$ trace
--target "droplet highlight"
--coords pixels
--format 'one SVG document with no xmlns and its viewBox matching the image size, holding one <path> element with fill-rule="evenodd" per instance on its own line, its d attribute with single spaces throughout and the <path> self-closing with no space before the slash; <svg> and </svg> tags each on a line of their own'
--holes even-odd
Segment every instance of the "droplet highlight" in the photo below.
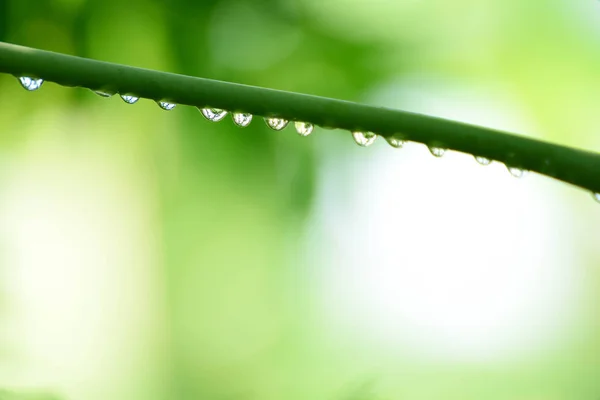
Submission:
<svg viewBox="0 0 600 400">
<path fill-rule="evenodd" d="M 313 131 L 314 127 L 313 124 L 310 123 L 298 121 L 294 123 L 297 133 L 302 136 L 306 136 L 310 135 Z"/>
<path fill-rule="evenodd" d="M 94 90 L 93 92 L 99 96 L 107 98 L 109 98 L 113 96 L 113 93 L 106 92 L 104 91 Z"/>
<path fill-rule="evenodd" d="M 518 178 L 522 178 L 526 173 L 526 171 L 520 168 L 508 166 L 507 164 L 507 168 L 510 174 L 514 177 Z"/>
<path fill-rule="evenodd" d="M 438 147 L 428 147 L 429 150 L 432 155 L 439 158 L 443 156 L 446 152 L 446 149 Z"/>
<path fill-rule="evenodd" d="M 227 114 L 227 111 L 221 109 L 213 108 L 204 108 L 200 110 L 203 116 L 208 120 L 214 122 L 218 122 L 222 120 Z"/>
<path fill-rule="evenodd" d="M 491 164 L 492 160 L 489 159 L 481 156 L 475 156 L 475 161 L 481 165 L 486 166 Z"/>
<path fill-rule="evenodd" d="M 129 95 L 121 95 L 122 100 L 128 104 L 132 104 L 136 103 L 139 99 L 140 98 L 135 96 Z"/>
<path fill-rule="evenodd" d="M 356 131 L 351 133 L 355 142 L 360 146 L 365 147 L 370 146 L 374 142 L 377 137 L 377 135 L 371 132 L 364 132 Z"/>
<path fill-rule="evenodd" d="M 175 109 L 176 104 L 163 101 L 158 101 L 157 103 L 159 106 L 161 108 L 168 111 L 173 109 L 174 107 Z"/>
<path fill-rule="evenodd" d="M 32 91 L 36 90 L 40 88 L 44 81 L 43 79 L 37 79 L 29 77 L 19 77 L 19 81 L 22 87 L 28 91 Z"/>
<path fill-rule="evenodd" d="M 251 123 L 253 116 L 252 114 L 246 113 L 233 113 L 232 116 L 233 121 L 237 126 L 242 127 L 246 127 Z"/>
<path fill-rule="evenodd" d="M 600 193 L 592 193 L 593 198 L 598 202 L 600 203 Z"/>
<path fill-rule="evenodd" d="M 288 125 L 288 121 L 284 119 L 271 117 L 272 118 L 265 118 L 266 123 L 270 128 L 274 130 L 279 131 L 283 129 Z"/>
<path fill-rule="evenodd" d="M 404 146 L 405 142 L 406 141 L 402 140 L 392 137 L 387 137 L 386 140 L 389 145 L 395 148 L 401 148 Z"/>
</svg>

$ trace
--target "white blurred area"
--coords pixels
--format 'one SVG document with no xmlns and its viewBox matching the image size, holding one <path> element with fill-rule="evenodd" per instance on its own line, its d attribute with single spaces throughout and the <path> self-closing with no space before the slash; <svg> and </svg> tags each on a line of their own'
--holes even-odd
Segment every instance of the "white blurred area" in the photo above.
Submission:
<svg viewBox="0 0 600 400">
<path fill-rule="evenodd" d="M 470 155 L 448 152 L 440 159 L 433 157 L 424 145 L 409 142 L 403 149 L 393 149 L 380 137 L 370 149 L 356 148 L 344 154 L 333 155 L 330 149 L 351 140 L 350 135 L 340 134 L 322 146 L 320 174 L 315 208 L 309 224 L 307 253 L 312 265 L 322 323 L 334 339 L 362 348 L 376 359 L 479 363 L 513 362 L 537 355 L 551 354 L 565 344 L 577 328 L 577 316 L 583 304 L 584 267 L 576 241 L 586 235 L 586 225 L 577 220 L 569 201 L 575 194 L 587 200 L 590 208 L 597 206 L 588 194 L 569 186 L 532 173 L 520 179 L 512 177 L 501 163 L 481 167 Z M 391 83 L 372 94 L 373 103 L 518 132 L 535 132 L 535 127 L 523 116 L 502 86 L 490 87 L 458 85 L 422 76 Z"/>
<path fill-rule="evenodd" d="M 73 399 L 155 398 L 161 383 L 148 378 L 157 374 L 155 357 L 160 353 L 162 339 L 162 297 L 158 238 L 154 237 L 154 215 L 152 191 L 142 174 L 136 175 L 135 156 L 106 139 L 105 132 L 95 132 L 92 115 L 56 113 L 49 107 L 30 114 L 31 118 L 21 126 L 32 139 L 3 159 L 1 168 L 0 213 L 0 299 L 2 306 L 0 333 L 0 386 L 8 389 L 39 390 Z M 65 135 L 77 135 L 63 141 Z M 139 393 L 141 387 L 150 393 Z"/>
</svg>

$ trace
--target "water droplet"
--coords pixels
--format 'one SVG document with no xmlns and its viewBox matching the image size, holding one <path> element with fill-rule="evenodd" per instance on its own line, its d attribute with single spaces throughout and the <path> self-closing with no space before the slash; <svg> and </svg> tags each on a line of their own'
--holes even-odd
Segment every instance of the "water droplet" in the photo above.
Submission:
<svg viewBox="0 0 600 400">
<path fill-rule="evenodd" d="M 103 91 L 96 91 L 95 89 L 94 93 L 102 97 L 108 98 L 113 96 L 113 93 L 111 93 Z"/>
<path fill-rule="evenodd" d="M 304 122 L 296 121 L 294 125 L 296 130 L 299 135 L 303 136 L 307 136 L 311 134 L 314 128 L 313 124 Z"/>
<path fill-rule="evenodd" d="M 204 108 L 200 110 L 203 116 L 210 121 L 214 122 L 218 122 L 222 120 L 227 114 L 227 111 L 221 109 L 213 108 Z"/>
<path fill-rule="evenodd" d="M 365 132 L 355 131 L 357 132 L 352 132 L 352 135 L 355 142 L 359 145 L 363 147 L 365 147 L 369 146 L 374 142 L 377 137 L 377 135 L 371 132 Z"/>
<path fill-rule="evenodd" d="M 240 127 L 246 127 L 251 123 L 253 116 L 253 115 L 248 113 L 232 113 L 232 118 L 235 124 Z"/>
<path fill-rule="evenodd" d="M 446 149 L 438 147 L 428 147 L 431 154 L 436 157 L 441 157 L 445 154 L 446 150 Z"/>
<path fill-rule="evenodd" d="M 22 87 L 29 91 L 33 91 L 39 89 L 45 80 L 41 79 L 36 79 L 29 77 L 19 77 L 20 85 L 21 83 Z"/>
<path fill-rule="evenodd" d="M 129 95 L 121 95 L 122 100 L 127 103 L 129 104 L 133 104 L 137 102 L 139 99 L 140 98 L 135 96 Z"/>
<path fill-rule="evenodd" d="M 176 105 L 176 104 L 163 101 L 158 101 L 157 104 L 163 109 L 169 111 L 167 110 L 172 110 Z"/>
<path fill-rule="evenodd" d="M 279 131 L 283 129 L 288 125 L 288 121 L 284 119 L 271 117 L 272 118 L 265 118 L 265 121 L 268 126 L 273 129 L 277 131 Z"/>
<path fill-rule="evenodd" d="M 598 202 L 600 202 L 600 193 L 592 193 L 593 198 Z"/>
<path fill-rule="evenodd" d="M 481 156 L 475 156 L 475 160 L 481 165 L 486 166 L 491 164 L 492 160 L 489 159 Z"/>
<path fill-rule="evenodd" d="M 392 137 L 387 137 L 386 140 L 390 146 L 394 147 L 395 148 L 402 148 L 405 143 L 405 141 Z"/>
<path fill-rule="evenodd" d="M 507 168 L 510 174 L 515 177 L 518 178 L 519 178 L 523 177 L 526 173 L 526 171 L 520 168 L 508 166 L 507 164 Z"/>
</svg>

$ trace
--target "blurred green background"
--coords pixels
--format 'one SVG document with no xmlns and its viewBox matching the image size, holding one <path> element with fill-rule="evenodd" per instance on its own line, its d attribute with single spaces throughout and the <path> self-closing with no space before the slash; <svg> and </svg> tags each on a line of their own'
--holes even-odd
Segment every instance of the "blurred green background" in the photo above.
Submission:
<svg viewBox="0 0 600 400">
<path fill-rule="evenodd" d="M 423 145 L 409 144 L 397 151 L 380 139 L 369 149 L 357 148 L 347 132 L 317 129 L 306 139 L 289 129 L 272 132 L 257 116 L 249 128 L 237 128 L 229 121 L 210 124 L 193 108 L 180 106 L 167 113 L 145 99 L 130 107 L 117 98 L 102 98 L 89 91 L 45 83 L 39 91 L 27 94 L 12 76 L 0 77 L 0 386 L 12 391 L 47 391 L 67 399 L 230 399 L 577 400 L 600 398 L 600 206 L 584 191 L 532 174 L 522 179 L 512 178 L 502 165 L 478 166 L 469 155 L 453 154 L 434 160 Z M 550 141 L 599 151 L 600 3 L 594 0 L 504 1 L 280 0 L 160 1 L 0 0 L 0 40 L 59 52 L 166 71 L 394 107 L 520 132 Z"/>
</svg>

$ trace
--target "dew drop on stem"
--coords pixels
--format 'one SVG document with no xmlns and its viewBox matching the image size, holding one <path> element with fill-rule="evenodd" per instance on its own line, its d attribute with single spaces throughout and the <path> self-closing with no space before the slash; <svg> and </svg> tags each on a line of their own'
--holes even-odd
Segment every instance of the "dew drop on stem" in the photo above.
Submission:
<svg viewBox="0 0 600 400">
<path fill-rule="evenodd" d="M 203 116 L 208 120 L 214 122 L 218 122 L 222 120 L 227 114 L 227 111 L 221 109 L 215 108 L 204 108 L 200 110 Z"/>
<path fill-rule="evenodd" d="M 405 142 L 404 140 L 401 140 L 394 137 L 389 137 L 385 139 L 389 145 L 395 148 L 401 148 L 404 146 Z"/>
<path fill-rule="evenodd" d="M 475 161 L 481 165 L 485 166 L 490 165 L 492 161 L 489 159 L 485 157 L 479 156 L 475 156 Z"/>
<path fill-rule="evenodd" d="M 443 156 L 446 152 L 446 149 L 438 147 L 428 147 L 429 150 L 432 155 L 439 158 Z"/>
<path fill-rule="evenodd" d="M 510 174 L 514 177 L 518 178 L 522 178 L 526 173 L 526 171 L 520 168 L 516 167 L 508 166 L 509 165 L 506 166 Z"/>
<path fill-rule="evenodd" d="M 173 109 L 174 107 L 175 109 L 176 104 L 163 101 L 158 101 L 157 103 L 159 106 L 161 108 L 168 111 Z"/>
<path fill-rule="evenodd" d="M 311 134 L 314 128 L 313 124 L 304 122 L 297 121 L 294 125 L 296 130 L 299 135 L 303 136 L 307 136 Z"/>
<path fill-rule="evenodd" d="M 288 125 L 288 121 L 284 119 L 280 118 L 272 117 L 268 117 L 264 119 L 266 123 L 271 129 L 278 131 L 282 130 L 283 129 Z"/>
<path fill-rule="evenodd" d="M 128 104 L 132 104 L 136 103 L 139 99 L 140 98 L 135 96 L 129 95 L 121 95 L 122 100 Z"/>
<path fill-rule="evenodd" d="M 113 93 L 105 92 L 107 91 L 94 90 L 93 92 L 99 96 L 107 98 L 109 98 L 113 96 Z"/>
<path fill-rule="evenodd" d="M 18 78 L 20 83 L 23 88 L 29 91 L 33 91 L 39 89 L 45 80 L 41 79 L 37 79 L 29 77 L 20 77 Z"/>
<path fill-rule="evenodd" d="M 233 113 L 232 116 L 233 121 L 237 126 L 242 127 L 246 127 L 251 123 L 253 116 L 252 114 L 248 113 L 244 113 L 238 112 L 240 113 Z"/>
<path fill-rule="evenodd" d="M 354 141 L 360 146 L 365 147 L 370 146 L 374 142 L 377 137 L 377 135 L 371 132 L 367 132 L 355 131 L 352 134 Z"/>
</svg>

